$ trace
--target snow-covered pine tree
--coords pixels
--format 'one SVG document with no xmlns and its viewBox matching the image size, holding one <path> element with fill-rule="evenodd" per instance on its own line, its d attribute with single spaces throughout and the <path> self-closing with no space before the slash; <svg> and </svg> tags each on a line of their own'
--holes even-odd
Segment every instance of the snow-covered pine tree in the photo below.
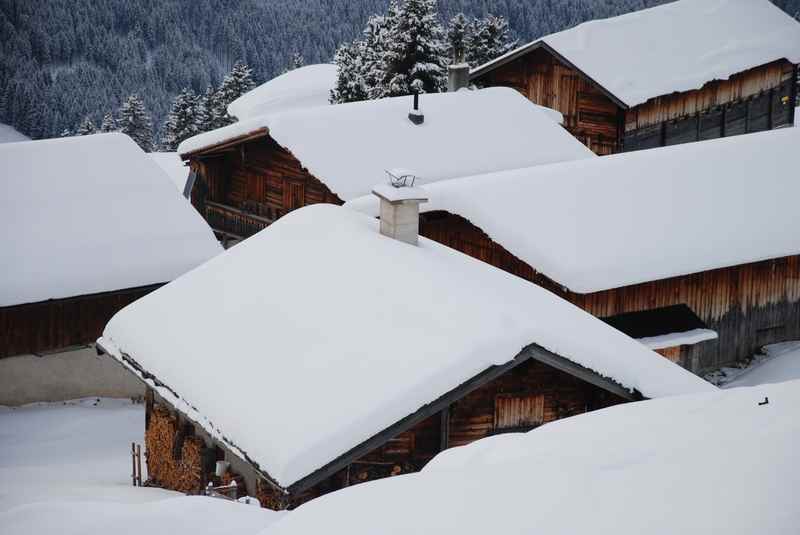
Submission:
<svg viewBox="0 0 800 535">
<path fill-rule="evenodd" d="M 151 118 L 139 96 L 134 94 L 129 96 L 122 105 L 119 111 L 119 130 L 130 137 L 146 152 L 150 152 L 153 147 L 153 135 Z"/>
<path fill-rule="evenodd" d="M 98 132 L 91 118 L 87 116 L 81 122 L 78 126 L 75 131 L 75 135 L 80 136 L 89 135 Z"/>
<path fill-rule="evenodd" d="M 514 48 L 517 44 L 517 40 L 512 38 L 505 18 L 491 15 L 486 18 L 474 21 L 470 26 L 470 30 L 467 37 L 466 60 L 472 67 L 476 67 L 500 56 Z"/>
<path fill-rule="evenodd" d="M 162 130 L 162 146 L 165 150 L 174 151 L 181 142 L 199 133 L 201 127 L 205 122 L 200 98 L 190 89 L 185 88 L 174 99 L 172 108 Z"/>
<path fill-rule="evenodd" d="M 100 132 L 106 133 L 110 132 L 114 132 L 118 131 L 118 126 L 115 118 L 112 112 L 109 112 L 104 115 L 100 128 Z"/>
<path fill-rule="evenodd" d="M 472 41 L 471 31 L 472 27 L 468 19 L 463 13 L 459 13 L 450 19 L 446 33 L 448 49 L 447 59 L 453 61 L 457 58 L 466 58 L 466 45 Z"/>
<path fill-rule="evenodd" d="M 305 61 L 303 55 L 299 52 L 295 52 L 292 56 L 289 66 L 289 70 L 293 70 L 305 66 Z"/>
<path fill-rule="evenodd" d="M 363 43 L 359 41 L 340 45 L 335 54 L 333 61 L 337 68 L 337 76 L 335 84 L 331 91 L 330 100 L 334 104 L 366 100 L 368 96 L 366 87 L 361 72 L 361 52 Z"/>
<path fill-rule="evenodd" d="M 358 53 L 360 74 L 367 92 L 367 98 L 374 99 L 384 96 L 383 82 L 385 77 L 384 62 L 387 41 L 390 27 L 395 23 L 398 8 L 396 0 L 391 0 L 386 16 L 374 15 L 370 17 L 364 30 L 362 40 L 358 42 Z"/>
<path fill-rule="evenodd" d="M 438 92 L 446 88 L 446 48 L 443 28 L 438 20 L 435 0 L 405 0 L 397 6 L 393 20 L 386 29 L 385 50 L 383 54 L 383 77 L 379 97 L 407 95 L 413 93 Z"/>
<path fill-rule="evenodd" d="M 227 106 L 236 99 L 256 87 L 253 77 L 252 70 L 248 65 L 243 62 L 237 62 L 229 73 L 225 78 L 213 97 L 212 116 L 211 121 L 214 129 L 225 126 L 234 122 L 234 118 L 227 114 Z"/>
<path fill-rule="evenodd" d="M 73 135 L 71 130 L 68 128 L 64 129 L 63 129 L 59 135 L 59 137 L 70 137 Z"/>
<path fill-rule="evenodd" d="M 215 128 L 214 124 L 218 122 L 217 116 L 220 112 L 219 106 L 217 104 L 216 91 L 212 86 L 208 86 L 203 96 L 199 96 L 199 109 L 202 113 L 198 118 L 199 130 L 203 132 L 211 130 Z"/>
</svg>

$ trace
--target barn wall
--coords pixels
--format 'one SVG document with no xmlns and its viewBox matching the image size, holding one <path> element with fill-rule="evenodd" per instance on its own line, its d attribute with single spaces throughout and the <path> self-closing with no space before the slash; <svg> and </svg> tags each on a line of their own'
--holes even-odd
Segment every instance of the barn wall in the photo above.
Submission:
<svg viewBox="0 0 800 535">
<path fill-rule="evenodd" d="M 768 130 L 793 124 L 795 77 L 794 65 L 785 60 L 780 60 L 733 75 L 729 80 L 718 80 L 707 83 L 701 89 L 657 97 L 625 112 L 624 151 L 636 150 Z"/>
<path fill-rule="evenodd" d="M 106 324 L 117 311 L 152 291 L 161 285 L 150 286 L 12 306 L 0 308 L 0 333 L 4 334 L 0 341 L 0 358 L 24 354 L 38 354 L 78 346 L 92 345 L 101 334 Z"/>
<path fill-rule="evenodd" d="M 700 374 L 736 363 L 752 355 L 763 345 L 787 340 L 800 339 L 800 256 L 764 261 L 587 294 L 578 294 L 570 292 L 538 272 L 493 241 L 480 229 L 461 217 L 443 212 L 434 212 L 421 216 L 420 234 L 547 288 L 599 318 L 685 303 L 712 329 L 718 332 L 720 338 L 684 348 L 679 357 L 673 351 L 667 356 L 694 372 Z"/>
<path fill-rule="evenodd" d="M 243 142 L 224 152 L 196 157 L 191 162 L 191 167 L 198 172 L 198 179 L 193 192 L 192 200 L 194 205 L 218 234 L 225 234 L 238 239 L 246 238 L 268 226 L 271 222 L 291 211 L 302 206 L 318 203 L 342 204 L 341 200 L 321 182 L 306 171 L 295 157 L 268 137 Z"/>
<path fill-rule="evenodd" d="M 548 52 L 542 49 L 538 49 L 491 71 L 475 81 L 482 86 L 502 86 L 515 88 L 533 102 L 560 111 L 564 117 L 564 127 L 578 139 L 597 154 L 603 155 L 619 151 L 620 130 L 622 125 L 622 110 L 593 83 L 588 81 L 576 71 L 562 64 Z"/>
</svg>

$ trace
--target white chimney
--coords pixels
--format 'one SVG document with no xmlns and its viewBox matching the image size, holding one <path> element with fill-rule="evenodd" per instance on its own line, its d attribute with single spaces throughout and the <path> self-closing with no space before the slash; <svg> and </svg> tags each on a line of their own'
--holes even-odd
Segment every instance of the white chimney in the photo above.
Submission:
<svg viewBox="0 0 800 535">
<path fill-rule="evenodd" d="M 387 171 L 391 179 L 390 183 L 380 184 L 374 187 L 372 191 L 380 200 L 380 230 L 381 234 L 400 241 L 414 245 L 418 245 L 419 225 L 419 205 L 427 201 L 427 193 L 422 188 L 413 186 L 416 178 L 413 172 L 403 169 L 393 169 Z"/>
</svg>

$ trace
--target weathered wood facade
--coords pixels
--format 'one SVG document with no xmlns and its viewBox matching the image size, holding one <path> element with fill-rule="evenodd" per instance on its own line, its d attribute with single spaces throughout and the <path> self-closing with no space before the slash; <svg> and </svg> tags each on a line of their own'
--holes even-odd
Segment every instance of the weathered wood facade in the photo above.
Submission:
<svg viewBox="0 0 800 535">
<path fill-rule="evenodd" d="M 341 200 L 329 190 L 327 186 L 310 174 L 290 152 L 273 141 L 264 131 L 192 154 L 184 156 L 190 160 L 191 168 L 197 175 L 192 192 L 192 203 L 223 241 L 229 239 L 240 240 L 255 234 L 286 213 L 303 206 L 318 203 L 342 204 Z"/>
<path fill-rule="evenodd" d="M 109 292 L 9 306 L 0 308 L 0 354 L 0 358 L 24 354 L 40 354 L 93 343 L 101 334 L 106 324 L 116 312 L 160 286 L 160 284 Z"/>
<path fill-rule="evenodd" d="M 725 80 L 710 80 L 699 89 L 655 97 L 640 105 L 629 107 L 546 44 L 541 44 L 488 70 L 475 73 L 472 80 L 482 87 L 499 86 L 514 87 L 534 103 L 560 111 L 564 118 L 564 127 L 597 154 L 601 155 L 735 135 L 772 129 L 794 124 L 797 66 L 785 60 L 776 61 L 738 73 Z"/>
<path fill-rule="evenodd" d="M 587 294 L 574 293 L 554 282 L 492 240 L 479 228 L 460 216 L 440 211 L 421 215 L 420 234 L 544 287 L 599 318 L 603 318 L 675 305 L 685 304 L 710 328 L 718 333 L 719 339 L 658 351 L 696 374 L 700 374 L 733 364 L 752 355 L 763 345 L 800 338 L 800 256 L 793 256 L 708 271 Z"/>
<path fill-rule="evenodd" d="M 235 491 L 239 497 L 249 493 L 258 497 L 262 505 L 274 509 L 293 508 L 313 498 L 351 485 L 419 470 L 437 454 L 447 448 L 466 444 L 494 434 L 527 430 L 557 419 L 621 403 L 627 399 L 536 360 L 527 360 L 403 431 L 387 437 L 380 445 L 311 485 L 286 494 L 258 475 L 252 467 L 227 451 L 200 428 L 193 425 L 150 390 L 146 397 L 146 431 L 148 472 L 152 483 L 188 493 L 202 493 L 208 484 L 225 485 L 234 480 L 238 483 Z M 213 473 L 216 460 L 231 460 L 231 471 L 219 479 Z"/>
</svg>

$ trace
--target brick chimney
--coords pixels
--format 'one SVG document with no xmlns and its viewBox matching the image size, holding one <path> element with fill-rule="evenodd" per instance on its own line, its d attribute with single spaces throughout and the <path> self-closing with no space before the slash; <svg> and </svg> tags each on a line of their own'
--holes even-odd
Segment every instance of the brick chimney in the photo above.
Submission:
<svg viewBox="0 0 800 535">
<path fill-rule="evenodd" d="M 419 205 L 427 201 L 427 194 L 422 188 L 414 186 L 416 177 L 412 172 L 404 169 L 393 169 L 387 171 L 391 179 L 389 183 L 380 184 L 374 187 L 372 191 L 380 200 L 380 234 L 413 245 L 418 245 L 419 225 Z"/>
</svg>

